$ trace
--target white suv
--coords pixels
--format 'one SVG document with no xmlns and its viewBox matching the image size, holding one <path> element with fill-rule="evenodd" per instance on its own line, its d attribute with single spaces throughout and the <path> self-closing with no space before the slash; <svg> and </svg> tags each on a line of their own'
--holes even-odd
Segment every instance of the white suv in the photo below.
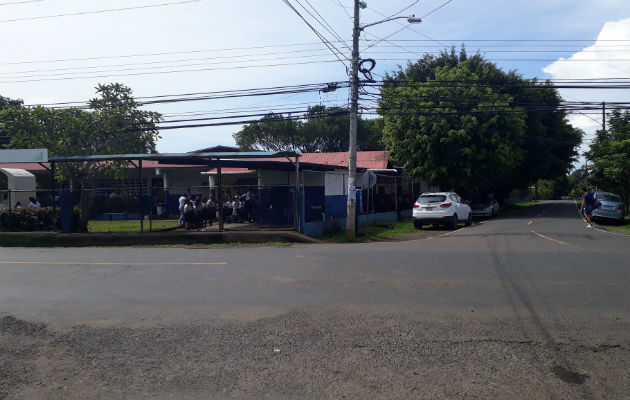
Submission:
<svg viewBox="0 0 630 400">
<path fill-rule="evenodd" d="M 472 212 L 470 206 L 454 192 L 442 192 L 438 193 L 423 193 L 417 200 L 413 206 L 413 222 L 415 228 L 421 229 L 423 225 L 431 224 L 435 226 L 442 225 L 446 225 L 453 229 L 457 229 L 458 223 L 463 222 L 466 226 L 470 226 L 472 222 Z"/>
</svg>

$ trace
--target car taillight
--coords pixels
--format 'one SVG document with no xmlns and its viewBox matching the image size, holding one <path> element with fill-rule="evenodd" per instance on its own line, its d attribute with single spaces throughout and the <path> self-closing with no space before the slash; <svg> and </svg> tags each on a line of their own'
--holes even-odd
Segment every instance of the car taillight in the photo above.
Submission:
<svg viewBox="0 0 630 400">
<path fill-rule="evenodd" d="M 624 205 L 620 205 L 618 208 L 618 210 L 624 211 L 625 210 L 625 206 Z"/>
<path fill-rule="evenodd" d="M 445 204 L 441 204 L 440 207 L 443 208 L 447 208 L 451 206 L 453 204 L 451 203 L 443 203 Z"/>
<path fill-rule="evenodd" d="M 415 203 L 413 204 L 413 208 L 418 208 L 421 206 L 419 204 Z"/>
</svg>

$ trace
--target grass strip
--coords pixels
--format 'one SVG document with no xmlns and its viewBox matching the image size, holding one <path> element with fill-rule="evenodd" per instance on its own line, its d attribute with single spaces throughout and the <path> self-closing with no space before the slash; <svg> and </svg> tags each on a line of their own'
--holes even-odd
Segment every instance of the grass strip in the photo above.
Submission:
<svg viewBox="0 0 630 400">
<path fill-rule="evenodd" d="M 400 221 L 377 222 L 369 225 L 359 227 L 359 233 L 357 237 L 353 238 L 346 236 L 345 232 L 338 232 L 325 234 L 317 238 L 321 241 L 335 243 L 357 243 L 374 241 L 405 240 L 417 239 L 446 233 L 449 229 L 443 227 L 431 228 L 427 228 L 420 230 L 415 229 L 411 218 L 405 218 Z"/>
</svg>

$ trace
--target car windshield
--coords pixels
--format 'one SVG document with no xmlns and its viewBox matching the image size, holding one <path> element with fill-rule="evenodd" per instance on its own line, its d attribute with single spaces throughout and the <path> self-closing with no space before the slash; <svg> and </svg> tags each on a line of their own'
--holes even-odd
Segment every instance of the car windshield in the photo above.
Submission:
<svg viewBox="0 0 630 400">
<path fill-rule="evenodd" d="M 443 202 L 447 199 L 445 195 L 422 195 L 418 198 L 417 202 L 420 203 L 428 203 Z"/>
<path fill-rule="evenodd" d="M 600 200 L 614 202 L 621 202 L 621 199 L 619 195 L 606 193 L 598 193 L 595 197 Z"/>
<path fill-rule="evenodd" d="M 488 197 L 476 197 L 472 199 L 471 203 L 474 204 L 487 204 L 491 203 L 491 199 Z"/>
</svg>

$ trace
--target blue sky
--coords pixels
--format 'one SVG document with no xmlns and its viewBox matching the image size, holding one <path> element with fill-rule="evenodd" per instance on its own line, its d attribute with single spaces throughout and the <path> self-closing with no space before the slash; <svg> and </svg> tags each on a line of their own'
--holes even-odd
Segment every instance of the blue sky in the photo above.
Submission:
<svg viewBox="0 0 630 400">
<path fill-rule="evenodd" d="M 92 97 L 97 83 L 120 82 L 132 87 L 136 96 L 145 96 L 253 88 L 346 80 L 344 65 L 334 59 L 304 22 L 280 0 L 257 1 L 165 0 L 43 0 L 14 4 L 17 0 L 0 0 L 0 49 L 3 55 L 0 65 L 0 95 L 23 99 L 28 104 L 83 101 Z M 558 0 L 549 1 L 463 0 L 424 0 L 417 3 L 401 14 L 423 16 L 445 3 L 441 8 L 422 19 L 423 23 L 409 26 L 361 55 L 376 59 L 375 73 L 382 74 L 427 52 L 438 52 L 446 46 L 464 44 L 469 52 L 480 51 L 505 70 L 517 70 L 526 77 L 553 78 L 611 77 L 609 73 L 630 77 L 630 42 L 602 42 L 598 44 L 619 43 L 617 47 L 597 47 L 597 36 L 630 40 L 630 3 L 626 0 L 578 1 Z M 266 111 L 298 109 L 309 104 L 344 105 L 347 100 L 348 91 L 178 103 L 150 107 L 173 119 L 199 112 L 215 115 L 248 107 Z M 159 152 L 187 151 L 219 144 L 233 144 L 232 134 L 239 126 L 164 131 L 158 145 Z M 352 13 L 351 0 L 309 0 L 311 4 L 344 40 L 350 40 L 352 23 L 346 12 Z M 361 23 L 371 23 L 406 7 L 414 1 L 368 1 L 368 8 L 361 12 Z M 628 100 L 628 92 L 581 91 L 561 92 L 568 98 L 593 101 Z M 376 38 L 386 37 L 403 27 L 395 21 L 367 28 L 360 47 L 365 48 Z M 597 122 L 583 116 L 575 116 L 571 121 L 591 133 Z M 600 62 L 555 61 L 579 57 L 583 55 L 596 55 Z M 314 24 L 313 20 L 298 4 L 308 7 L 306 0 L 290 0 Z M 534 42 L 530 40 L 570 40 L 574 42 Z M 319 25 L 315 25 L 328 39 L 333 37 Z M 143 6 L 143 8 L 114 11 L 107 10 Z M 270 67 L 254 67 L 254 65 L 289 64 Z M 526 40 L 530 42 L 508 42 L 502 40 Z M 348 57 L 350 51 L 338 44 Z M 52 16 L 84 12 L 80 15 Z M 155 73 L 175 70 L 184 72 Z M 629 61 L 600 61 L 624 59 Z"/>
</svg>

